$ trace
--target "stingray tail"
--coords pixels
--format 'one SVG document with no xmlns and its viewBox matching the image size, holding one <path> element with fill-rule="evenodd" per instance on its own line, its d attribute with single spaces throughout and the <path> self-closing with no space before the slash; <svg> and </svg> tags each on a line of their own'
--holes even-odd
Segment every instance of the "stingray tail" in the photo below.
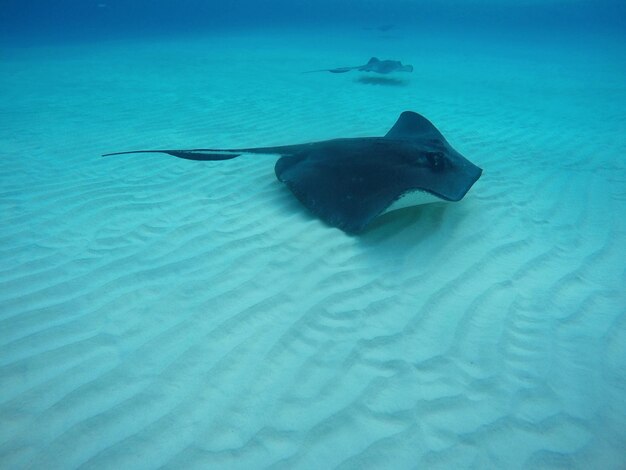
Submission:
<svg viewBox="0 0 626 470">
<path fill-rule="evenodd" d="M 342 67 L 340 68 L 328 69 L 324 69 L 314 70 L 302 72 L 303 73 L 312 73 L 321 72 L 340 73 L 344 73 L 348 72 L 357 68 L 358 67 Z"/>
<path fill-rule="evenodd" d="M 291 155 L 299 151 L 309 148 L 310 145 L 314 145 L 314 143 L 302 144 L 278 146 L 243 148 L 219 149 L 191 149 L 183 150 L 175 149 L 143 150 L 116 152 L 101 155 L 104 157 L 119 155 L 141 153 L 165 153 L 183 159 L 199 161 L 216 161 L 233 159 L 243 154 L 266 154 Z"/>
<path fill-rule="evenodd" d="M 118 155 L 141 153 L 165 153 L 182 159 L 200 161 L 216 161 L 233 159 L 241 155 L 241 152 L 227 150 L 207 149 L 193 149 L 191 150 L 145 150 L 129 151 L 109 153 L 101 155 L 104 157 Z"/>
</svg>

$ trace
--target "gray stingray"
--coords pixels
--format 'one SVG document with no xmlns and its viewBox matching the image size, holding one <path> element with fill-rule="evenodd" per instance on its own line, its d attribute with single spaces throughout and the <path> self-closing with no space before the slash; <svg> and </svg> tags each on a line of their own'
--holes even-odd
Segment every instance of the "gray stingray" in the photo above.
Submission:
<svg viewBox="0 0 626 470">
<path fill-rule="evenodd" d="M 372 57 L 367 64 L 363 65 L 348 67 L 344 67 L 329 69 L 314 70 L 304 73 L 323 72 L 327 71 L 333 73 L 345 73 L 353 70 L 365 72 L 373 72 L 382 74 L 386 74 L 394 72 L 413 72 L 413 65 L 403 65 L 400 61 L 386 60 L 380 60 L 376 57 Z"/>
<path fill-rule="evenodd" d="M 304 206 L 325 222 L 348 233 L 359 233 L 376 217 L 391 210 L 412 205 L 440 201 L 460 201 L 480 176 L 483 171 L 454 150 L 432 123 L 417 113 L 407 111 L 402 113 L 392 128 L 382 137 L 340 138 L 317 142 L 280 146 L 226 149 L 154 150 L 144 150 L 110 153 L 102 156 L 138 153 L 164 153 L 188 160 L 227 160 L 246 154 L 277 154 L 281 156 L 275 164 L 275 173 L 279 181 L 284 182 Z"/>
</svg>

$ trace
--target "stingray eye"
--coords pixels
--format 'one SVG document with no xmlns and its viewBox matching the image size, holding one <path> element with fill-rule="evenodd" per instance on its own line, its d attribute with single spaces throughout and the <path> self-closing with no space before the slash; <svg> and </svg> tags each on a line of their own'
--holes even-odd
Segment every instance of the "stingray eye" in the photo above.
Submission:
<svg viewBox="0 0 626 470">
<path fill-rule="evenodd" d="M 444 156 L 442 152 L 427 152 L 426 157 L 432 170 L 435 171 L 442 171 L 445 167 L 445 160 Z"/>
</svg>

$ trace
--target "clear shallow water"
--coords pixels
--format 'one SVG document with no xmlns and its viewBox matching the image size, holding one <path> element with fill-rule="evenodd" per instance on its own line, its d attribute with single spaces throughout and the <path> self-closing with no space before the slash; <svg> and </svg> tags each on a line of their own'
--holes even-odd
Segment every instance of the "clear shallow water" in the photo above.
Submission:
<svg viewBox="0 0 626 470">
<path fill-rule="evenodd" d="M 217 467 L 352 468 L 477 467 L 492 468 L 621 468 L 624 464 L 625 375 L 624 254 L 626 84 L 619 4 L 559 3 L 540 8 L 530 5 L 518 17 L 507 4 L 451 4 L 434 9 L 412 4 L 324 7 L 301 3 L 268 10 L 240 3 L 237 13 L 206 3 L 181 7 L 107 3 L 108 7 L 9 3 L 4 16 L 0 88 L 5 105 L 0 118 L 2 206 L 0 289 L 0 462 L 9 468 Z M 350 238 L 310 217 L 273 177 L 273 158 L 199 164 L 164 157 L 100 159 L 102 152 L 130 148 L 270 145 L 335 137 L 383 134 L 405 108 L 419 111 L 432 119 L 455 147 L 486 171 L 461 204 L 429 206 L 387 215 L 362 237 Z M 375 54 L 414 64 L 413 75 L 386 85 L 352 76 L 300 75 L 301 70 L 350 64 Z M 199 15 L 211 7 L 222 15 Z"/>
</svg>

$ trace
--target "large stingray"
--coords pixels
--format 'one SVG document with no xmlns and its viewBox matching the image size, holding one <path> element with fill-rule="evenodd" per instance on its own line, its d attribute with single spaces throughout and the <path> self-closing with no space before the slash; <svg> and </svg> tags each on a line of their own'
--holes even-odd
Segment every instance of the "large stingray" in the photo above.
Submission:
<svg viewBox="0 0 626 470">
<path fill-rule="evenodd" d="M 151 150 L 109 153 L 103 156 L 136 153 L 166 153 L 180 158 L 192 160 L 228 160 L 243 154 L 281 154 L 275 166 L 275 172 L 279 181 L 284 182 L 297 198 L 323 221 L 348 233 L 356 233 L 362 230 L 376 217 L 391 210 L 412 205 L 438 201 L 460 201 L 483 171 L 453 149 L 432 123 L 417 113 L 408 111 L 402 113 L 397 121 L 384 137 L 342 138 L 310 143 L 269 147 L 229 149 Z"/>
<path fill-rule="evenodd" d="M 367 64 L 358 66 L 344 67 L 329 69 L 314 70 L 305 73 L 319 72 L 344 73 L 354 70 L 366 72 L 373 72 L 382 74 L 386 74 L 394 72 L 413 72 L 413 65 L 403 65 L 400 61 L 386 60 L 380 60 L 376 57 L 372 57 Z"/>
</svg>

